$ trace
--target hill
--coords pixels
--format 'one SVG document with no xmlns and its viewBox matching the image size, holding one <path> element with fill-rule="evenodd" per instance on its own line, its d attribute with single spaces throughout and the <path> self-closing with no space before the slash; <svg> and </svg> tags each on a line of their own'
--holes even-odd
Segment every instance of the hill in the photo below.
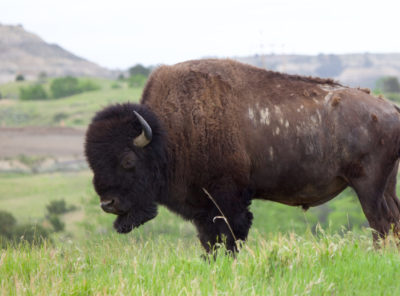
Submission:
<svg viewBox="0 0 400 296">
<path fill-rule="evenodd" d="M 113 77 L 113 72 L 77 56 L 67 51 L 56 44 L 51 44 L 47 43 L 38 36 L 25 30 L 22 26 L 12 26 L 0 24 L 0 83 L 11 81 L 15 79 L 16 75 L 21 74 L 28 79 L 36 79 L 41 73 L 45 73 L 49 77 L 70 75 L 77 76 L 108 77 Z"/>
<path fill-rule="evenodd" d="M 333 78 L 346 85 L 354 87 L 360 86 L 365 87 L 374 88 L 377 80 L 384 76 L 395 76 L 400 79 L 400 53 L 386 54 L 381 54 L 363 53 L 361 54 L 347 54 L 339 55 L 329 54 L 331 55 L 321 54 L 316 56 L 300 55 L 277 55 L 273 54 L 267 55 L 258 55 L 246 57 L 241 57 L 235 58 L 239 61 L 276 71 L 285 72 L 293 74 Z"/>
</svg>

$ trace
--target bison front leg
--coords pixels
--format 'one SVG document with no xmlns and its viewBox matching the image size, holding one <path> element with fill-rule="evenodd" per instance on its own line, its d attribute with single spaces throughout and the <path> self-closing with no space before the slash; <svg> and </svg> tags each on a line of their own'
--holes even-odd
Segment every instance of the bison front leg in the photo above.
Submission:
<svg viewBox="0 0 400 296">
<path fill-rule="evenodd" d="M 225 244 L 227 250 L 233 252 L 238 251 L 237 246 L 237 241 L 245 241 L 252 223 L 253 215 L 248 209 L 250 202 L 250 198 L 247 191 L 234 195 L 231 195 L 219 193 L 210 194 L 213 198 L 215 202 L 210 201 L 207 209 L 205 210 L 197 217 L 193 221 L 198 231 L 199 238 L 203 246 L 207 252 L 212 252 L 216 250 L 216 244 Z M 220 209 L 224 215 L 223 219 Z M 236 195 L 237 199 L 234 198 Z"/>
<path fill-rule="evenodd" d="M 204 219 L 195 219 L 194 223 L 198 231 L 198 236 L 202 245 L 206 251 L 210 253 L 216 250 L 216 244 L 224 244 L 227 250 L 234 252 L 238 251 L 237 246 L 238 241 L 245 241 L 247 237 L 251 224 L 251 221 L 253 216 L 251 212 L 247 211 L 235 217 L 227 218 L 227 223 L 224 219 L 214 218 L 220 216 L 216 212 L 215 215 L 210 215 Z M 228 221 L 229 227 L 227 224 Z"/>
</svg>

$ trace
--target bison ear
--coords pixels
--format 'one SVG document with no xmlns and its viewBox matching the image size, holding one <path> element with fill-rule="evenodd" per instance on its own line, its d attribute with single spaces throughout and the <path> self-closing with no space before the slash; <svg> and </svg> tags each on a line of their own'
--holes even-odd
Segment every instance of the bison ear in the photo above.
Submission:
<svg viewBox="0 0 400 296">
<path fill-rule="evenodd" d="M 138 119 L 141 125 L 142 129 L 142 131 L 140 135 L 133 139 L 133 145 L 137 147 L 144 147 L 150 143 L 152 139 L 152 130 L 150 126 L 142 116 L 135 111 L 133 111 L 135 115 Z"/>
</svg>

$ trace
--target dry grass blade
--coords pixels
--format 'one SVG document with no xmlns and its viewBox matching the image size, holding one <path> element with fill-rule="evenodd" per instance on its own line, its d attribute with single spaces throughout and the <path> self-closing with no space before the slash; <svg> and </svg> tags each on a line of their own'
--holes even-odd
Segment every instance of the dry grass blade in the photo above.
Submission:
<svg viewBox="0 0 400 296">
<path fill-rule="evenodd" d="M 6 256 L 6 252 L 5 252 L 1 254 L 0 259 L 0 268 L 2 266 Z"/>
<path fill-rule="evenodd" d="M 224 214 L 219 206 L 209 192 L 204 188 L 202 188 L 202 189 L 208 197 L 214 204 L 217 208 L 221 215 L 222 216 L 216 216 L 213 218 L 213 222 L 214 224 L 217 219 L 221 219 L 224 220 L 228 227 L 231 233 L 237 247 L 237 239 L 232 229 L 228 220 Z"/>
</svg>

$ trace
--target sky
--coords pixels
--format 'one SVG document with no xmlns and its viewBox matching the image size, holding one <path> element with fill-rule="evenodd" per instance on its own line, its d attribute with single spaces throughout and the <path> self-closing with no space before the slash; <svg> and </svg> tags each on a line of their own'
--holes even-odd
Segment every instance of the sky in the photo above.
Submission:
<svg viewBox="0 0 400 296">
<path fill-rule="evenodd" d="M 341 0 L 330 1 L 320 0 L 205 0 L 198 1 L 166 0 L 116 0 L 110 1 L 92 0 L 0 0 L 0 23 L 6 25 L 21 24 L 26 30 L 38 35 L 47 42 L 57 44 L 79 56 L 111 69 L 125 69 L 137 63 L 146 65 L 171 64 L 187 60 L 208 57 L 232 57 L 274 53 L 279 54 L 305 54 L 378 53 L 387 53 L 400 52 L 400 40 L 399 36 L 400 22 L 400 0 L 363 1 Z"/>
</svg>

